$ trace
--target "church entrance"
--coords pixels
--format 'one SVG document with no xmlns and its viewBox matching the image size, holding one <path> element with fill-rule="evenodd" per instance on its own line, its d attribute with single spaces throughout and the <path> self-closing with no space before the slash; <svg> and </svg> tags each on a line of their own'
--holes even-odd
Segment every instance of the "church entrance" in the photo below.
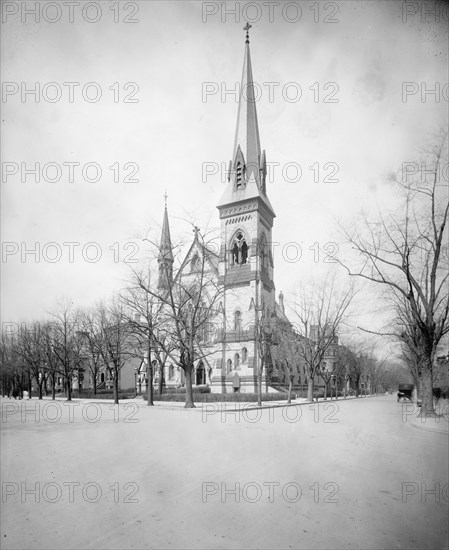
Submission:
<svg viewBox="0 0 449 550">
<path fill-rule="evenodd" d="M 195 381 L 196 385 L 204 385 L 206 382 L 206 373 L 203 362 L 201 360 L 197 367 Z"/>
</svg>

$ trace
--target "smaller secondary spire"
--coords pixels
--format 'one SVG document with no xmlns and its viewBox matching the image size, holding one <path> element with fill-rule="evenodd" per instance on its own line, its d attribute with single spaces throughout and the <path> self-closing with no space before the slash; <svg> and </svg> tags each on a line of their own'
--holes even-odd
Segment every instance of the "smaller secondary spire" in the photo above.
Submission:
<svg viewBox="0 0 449 550">
<path fill-rule="evenodd" d="M 162 260 L 173 261 L 173 256 L 171 238 L 170 234 L 169 221 L 168 217 L 167 206 L 165 205 L 162 228 L 160 244 L 159 253 L 159 259 Z"/>
<path fill-rule="evenodd" d="M 252 28 L 252 25 L 251 25 L 247 22 L 244 28 L 242 29 L 246 31 L 246 39 L 245 43 L 249 44 L 249 29 Z"/>
<path fill-rule="evenodd" d="M 162 228 L 158 259 L 159 269 L 159 275 L 158 288 L 161 289 L 168 290 L 173 278 L 173 264 L 174 260 L 170 232 L 168 214 L 166 201 L 167 199 L 167 192 L 164 196 L 165 200 L 165 205 Z"/>
</svg>

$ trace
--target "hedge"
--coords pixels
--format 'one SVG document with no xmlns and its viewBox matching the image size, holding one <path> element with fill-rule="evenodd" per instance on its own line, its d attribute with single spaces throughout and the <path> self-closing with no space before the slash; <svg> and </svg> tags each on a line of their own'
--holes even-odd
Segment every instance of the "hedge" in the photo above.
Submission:
<svg viewBox="0 0 449 550">
<path fill-rule="evenodd" d="M 224 394 L 218 393 L 194 393 L 193 398 L 194 402 L 253 402 L 257 402 L 258 398 L 257 393 L 228 393 Z M 171 393 L 159 395 L 154 394 L 154 401 L 179 402 L 185 402 L 186 397 L 185 393 Z M 262 393 L 262 401 L 283 401 L 288 399 L 288 393 Z M 295 394 L 292 394 L 292 399 L 295 399 Z"/>
<path fill-rule="evenodd" d="M 96 399 L 100 400 L 105 399 L 114 399 L 114 394 L 112 390 L 104 390 L 106 389 L 97 390 L 96 394 L 93 393 L 93 390 L 89 389 L 89 390 L 81 390 L 79 394 L 78 390 L 72 391 L 72 398 L 81 398 Z M 135 397 L 135 392 L 132 388 L 131 390 L 119 390 L 118 395 L 119 400 L 122 399 L 130 399 Z"/>
</svg>

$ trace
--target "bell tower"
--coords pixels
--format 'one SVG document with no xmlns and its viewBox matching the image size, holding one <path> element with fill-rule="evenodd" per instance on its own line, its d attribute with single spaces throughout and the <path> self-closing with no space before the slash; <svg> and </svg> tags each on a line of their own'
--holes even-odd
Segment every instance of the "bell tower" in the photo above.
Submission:
<svg viewBox="0 0 449 550">
<path fill-rule="evenodd" d="M 266 175 L 266 154 L 261 150 L 249 42 L 249 30 L 252 26 L 247 23 L 242 79 L 240 89 L 236 131 L 232 156 L 229 166 L 226 188 L 217 206 L 221 224 L 221 246 L 219 258 L 219 281 L 224 287 L 223 310 L 223 326 L 218 338 L 222 345 L 221 360 L 217 361 L 222 383 L 222 391 L 232 391 L 232 380 L 238 375 L 241 392 L 255 392 L 258 357 L 255 335 L 255 328 L 263 306 L 273 313 L 275 309 L 275 288 L 273 276 L 272 231 L 275 214 L 267 194 Z"/>
</svg>

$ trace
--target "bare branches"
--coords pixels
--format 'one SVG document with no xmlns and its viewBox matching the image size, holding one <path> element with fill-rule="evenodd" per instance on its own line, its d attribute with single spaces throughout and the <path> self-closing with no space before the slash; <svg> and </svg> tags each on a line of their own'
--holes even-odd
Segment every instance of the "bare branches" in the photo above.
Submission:
<svg viewBox="0 0 449 550">
<path fill-rule="evenodd" d="M 425 409 L 433 410 L 431 390 L 432 368 L 435 352 L 442 337 L 448 332 L 449 294 L 447 286 L 448 277 L 443 245 L 448 239 L 448 229 L 449 197 L 446 188 L 442 198 L 437 196 L 443 186 L 439 182 L 442 162 L 447 161 L 445 144 L 447 140 L 447 131 L 432 148 L 426 160 L 431 162 L 431 170 L 427 169 L 427 163 L 421 163 L 425 174 L 433 172 L 429 184 L 424 176 L 398 181 L 404 192 L 404 207 L 402 211 L 387 217 L 379 213 L 380 222 L 374 224 L 365 219 L 352 231 L 343 228 L 343 233 L 354 251 L 359 255 L 358 266 L 352 267 L 338 259 L 351 276 L 357 276 L 387 287 L 396 298 L 396 314 L 405 328 L 397 333 L 397 337 L 408 349 L 413 358 L 412 364 L 419 362 L 421 371 L 428 379 L 425 385 L 428 389 L 425 400 Z"/>
<path fill-rule="evenodd" d="M 348 288 L 341 291 L 337 289 L 335 276 L 328 275 L 322 284 L 309 289 L 303 289 L 302 293 L 295 299 L 292 308 L 293 313 L 298 321 L 298 329 L 301 337 L 297 352 L 305 364 L 308 380 L 308 399 L 313 400 L 314 381 L 315 377 L 322 369 L 329 351 L 338 341 L 338 330 L 348 317 L 350 305 L 357 292 L 352 282 Z"/>
</svg>

